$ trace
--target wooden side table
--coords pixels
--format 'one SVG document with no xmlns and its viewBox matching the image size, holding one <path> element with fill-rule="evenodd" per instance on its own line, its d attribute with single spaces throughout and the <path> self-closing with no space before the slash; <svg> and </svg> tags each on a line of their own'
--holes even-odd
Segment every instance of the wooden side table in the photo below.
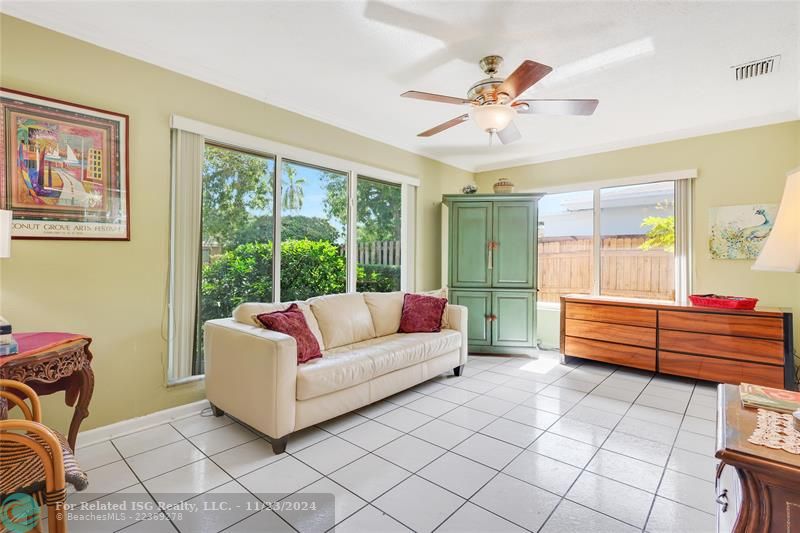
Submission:
<svg viewBox="0 0 800 533">
<path fill-rule="evenodd" d="M 756 409 L 742 407 L 738 386 L 720 384 L 718 395 L 717 457 L 723 462 L 718 474 L 727 466 L 735 467 L 741 486 L 741 505 L 733 529 L 737 533 L 794 533 L 800 530 L 800 456 L 747 442 L 756 426 Z M 731 492 L 738 492 L 739 486 L 726 491 L 718 475 L 718 501 L 722 513 L 726 512 L 730 504 L 735 507 L 738 502 L 730 496 Z"/>
<path fill-rule="evenodd" d="M 20 381 L 30 386 L 38 395 L 46 395 L 61 391 L 65 391 L 65 403 L 70 407 L 75 406 L 68 433 L 68 443 L 74 451 L 80 424 L 89 414 L 88 408 L 94 388 L 94 376 L 91 366 L 92 355 L 89 349 L 90 339 L 81 339 L 68 342 L 32 355 L 14 355 L 0 358 L 0 378 Z"/>
</svg>

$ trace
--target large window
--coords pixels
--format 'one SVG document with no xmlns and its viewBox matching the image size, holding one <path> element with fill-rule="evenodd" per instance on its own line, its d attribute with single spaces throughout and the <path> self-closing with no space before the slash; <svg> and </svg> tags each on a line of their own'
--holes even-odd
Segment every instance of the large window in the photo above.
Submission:
<svg viewBox="0 0 800 533">
<path fill-rule="evenodd" d="M 600 190 L 600 224 L 601 238 L 600 291 L 601 295 L 664 300 L 675 300 L 675 181 L 604 188 Z"/>
<path fill-rule="evenodd" d="M 203 374 L 202 345 L 202 324 L 208 320 L 230 316 L 237 305 L 245 301 L 271 301 L 273 294 L 273 266 L 274 184 L 275 158 L 206 143 L 204 156 L 201 222 L 201 241 L 198 318 L 195 330 L 196 336 L 192 368 L 194 374 Z"/>
<path fill-rule="evenodd" d="M 357 182 L 357 292 L 386 292 L 400 290 L 401 286 L 401 186 L 359 176 Z"/>
<path fill-rule="evenodd" d="M 593 260 L 593 190 L 545 195 L 539 202 L 538 286 L 539 290 L 538 302 L 558 303 L 561 296 L 568 294 L 588 294 L 592 292 Z"/>
<path fill-rule="evenodd" d="M 314 296 L 347 292 L 347 259 L 346 252 L 348 209 L 347 194 L 348 174 L 291 161 L 283 160 L 281 176 L 281 301 L 304 300 Z"/>
<path fill-rule="evenodd" d="M 268 302 L 302 300 L 319 295 L 354 291 L 413 290 L 413 245 L 408 238 L 412 233 L 417 179 L 183 119 L 178 128 L 173 117 L 173 149 L 172 228 L 170 282 L 169 382 L 180 381 L 203 373 L 202 325 L 208 320 L 230 317 L 236 306 L 247 301 Z"/>
<path fill-rule="evenodd" d="M 689 179 L 680 179 L 619 186 L 598 186 L 590 189 L 545 195 L 540 202 L 540 218 L 538 255 L 539 279 L 539 301 L 545 305 L 558 302 L 564 294 L 585 294 L 673 301 L 685 298 L 688 291 L 689 235 Z"/>
</svg>

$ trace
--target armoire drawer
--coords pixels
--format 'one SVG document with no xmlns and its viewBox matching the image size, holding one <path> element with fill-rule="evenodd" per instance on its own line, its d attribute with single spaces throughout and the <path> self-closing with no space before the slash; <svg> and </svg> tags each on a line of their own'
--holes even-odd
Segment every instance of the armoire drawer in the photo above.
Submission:
<svg viewBox="0 0 800 533">
<path fill-rule="evenodd" d="M 608 342 L 565 336 L 565 355 L 592 359 L 620 365 L 652 371 L 656 370 L 656 351 L 651 349 Z"/>
</svg>

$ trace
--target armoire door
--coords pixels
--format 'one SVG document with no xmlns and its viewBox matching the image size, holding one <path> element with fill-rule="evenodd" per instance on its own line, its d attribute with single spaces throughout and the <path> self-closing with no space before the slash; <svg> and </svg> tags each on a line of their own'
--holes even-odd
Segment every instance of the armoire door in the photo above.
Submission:
<svg viewBox="0 0 800 533">
<path fill-rule="evenodd" d="M 491 239 L 492 231 L 492 202 L 454 202 L 451 207 L 452 211 L 450 219 L 450 279 L 449 286 L 455 288 L 481 288 L 491 286 L 492 279 L 488 244 Z"/>
<path fill-rule="evenodd" d="M 464 291 L 450 290 L 449 295 L 449 301 L 455 305 L 465 306 L 468 310 L 468 344 L 472 346 L 487 346 L 491 344 L 491 329 L 490 322 L 492 294 L 490 291 Z"/>
<path fill-rule="evenodd" d="M 495 202 L 493 209 L 493 240 L 495 244 L 493 253 L 492 286 L 499 288 L 511 288 L 530 289 L 535 287 L 536 237 L 536 203 L 529 201 Z"/>
<path fill-rule="evenodd" d="M 493 291 L 492 312 L 495 318 L 492 322 L 492 346 L 520 347 L 534 347 L 535 296 L 532 292 L 516 291 Z"/>
</svg>

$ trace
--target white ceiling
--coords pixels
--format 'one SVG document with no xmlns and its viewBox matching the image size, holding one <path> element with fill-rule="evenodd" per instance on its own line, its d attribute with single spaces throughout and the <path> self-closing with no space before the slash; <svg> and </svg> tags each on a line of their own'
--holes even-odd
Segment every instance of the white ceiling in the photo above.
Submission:
<svg viewBox="0 0 800 533">
<path fill-rule="evenodd" d="M 618 3 L 578 2 L 507 2 L 493 1 L 380 3 L 364 1 L 334 2 L 223 1 L 211 2 L 20 2 L 4 0 L 0 9 L 8 14 L 387 143 L 472 171 L 485 170 L 799 118 L 800 114 L 800 2 L 717 3 L 654 2 Z M 399 98 L 400 93 L 412 89 L 464 97 L 468 87 L 483 76 L 476 61 L 492 52 L 507 58 L 500 75 L 507 75 L 526 57 L 555 67 L 554 72 L 525 95 L 534 98 L 600 98 L 594 117 L 523 116 L 516 119 L 524 139 L 514 144 L 488 146 L 488 138 L 471 121 L 425 140 L 415 134 L 467 111 L 457 106 Z M 736 83 L 730 66 L 781 53 L 779 70 L 765 77 Z"/>
</svg>

